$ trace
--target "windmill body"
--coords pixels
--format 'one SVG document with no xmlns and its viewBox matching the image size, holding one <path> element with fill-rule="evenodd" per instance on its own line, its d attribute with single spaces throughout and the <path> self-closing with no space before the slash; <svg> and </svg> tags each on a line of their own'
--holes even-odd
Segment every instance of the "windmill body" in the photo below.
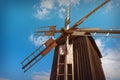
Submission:
<svg viewBox="0 0 120 80">
<path fill-rule="evenodd" d="M 101 60 L 102 56 L 93 38 L 91 37 L 96 35 L 96 33 L 102 34 L 106 34 L 106 37 L 112 37 L 119 38 L 119 36 L 109 36 L 109 34 L 120 34 L 120 30 L 101 30 L 97 28 L 75 28 L 78 26 L 82 23 L 91 15 L 100 8 L 110 1 L 111 0 L 105 0 L 104 2 L 94 9 L 89 13 L 85 16 L 76 22 L 73 26 L 69 28 L 70 18 L 70 9 L 68 8 L 66 13 L 67 13 L 65 21 L 64 29 L 58 30 L 55 29 L 55 26 L 50 26 L 49 31 L 43 30 L 37 30 L 36 33 L 39 36 L 52 36 L 56 33 L 63 33 L 55 40 L 51 38 L 48 40 L 42 45 L 37 49 L 21 62 L 22 66 L 22 68 L 24 71 L 25 72 L 28 70 L 44 57 L 47 53 L 55 47 L 54 57 L 52 67 L 50 78 L 50 80 L 105 80 L 105 76 L 103 71 L 102 66 Z M 43 45 L 47 46 L 43 49 Z"/>
<path fill-rule="evenodd" d="M 64 48 L 65 46 L 65 42 L 66 42 L 65 40 L 61 40 L 58 44 L 58 45 L 55 49 L 53 64 L 51 75 L 51 76 L 50 80 L 105 80 L 104 72 L 103 72 L 101 60 L 102 56 L 94 41 L 92 37 L 89 37 L 77 36 L 70 39 L 70 41 L 69 45 L 67 48 L 70 47 L 71 48 L 67 51 L 70 52 L 66 55 L 68 56 L 64 55 L 66 54 L 66 51 L 63 51 L 65 54 L 60 54 L 62 51 L 63 50 L 66 49 Z M 66 56 L 66 63 L 64 62 L 62 62 L 66 65 L 66 70 L 64 70 L 65 67 L 61 67 L 61 61 L 59 60 L 64 60 L 65 56 Z M 63 48 L 61 51 L 61 45 Z M 65 77 L 65 72 L 63 71 L 66 71 L 66 75 Z M 66 79 L 63 78 L 67 77 L 66 78 Z M 64 72 L 61 72 L 62 71 Z"/>
</svg>

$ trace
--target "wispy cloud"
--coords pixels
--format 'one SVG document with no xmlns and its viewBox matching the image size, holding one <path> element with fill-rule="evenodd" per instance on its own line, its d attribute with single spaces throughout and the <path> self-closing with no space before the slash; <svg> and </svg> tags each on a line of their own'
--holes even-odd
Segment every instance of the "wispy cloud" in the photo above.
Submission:
<svg viewBox="0 0 120 80">
<path fill-rule="evenodd" d="M 57 2 L 59 5 L 60 6 L 65 6 L 72 5 L 76 5 L 80 3 L 80 0 L 57 0 Z"/>
<path fill-rule="evenodd" d="M 96 39 L 95 41 L 97 44 L 101 52 L 102 50 L 103 52 L 103 50 L 105 46 L 103 41 L 102 43 L 102 39 Z"/>
<path fill-rule="evenodd" d="M 50 80 L 50 71 L 45 71 L 47 72 L 34 72 L 32 76 L 32 80 Z"/>
<path fill-rule="evenodd" d="M 60 18 L 64 18 L 64 14 L 66 9 L 62 7 L 59 9 L 59 16 Z"/>
<path fill-rule="evenodd" d="M 54 16 L 56 15 L 57 16 L 60 18 L 63 18 L 63 14 L 64 16 L 66 6 L 68 6 L 70 4 L 75 5 L 79 4 L 80 0 L 41 0 L 39 5 L 35 5 L 33 6 L 36 11 L 35 10 L 34 17 L 41 20 L 45 19 L 49 19 Z M 58 5 L 55 5 L 56 4 Z"/>
<path fill-rule="evenodd" d="M 45 42 L 51 37 L 48 36 L 43 36 L 45 37 L 41 36 L 37 36 L 39 37 L 33 35 L 32 33 L 29 38 L 30 41 L 34 43 L 35 46 L 39 46 Z"/>
<path fill-rule="evenodd" d="M 105 14 L 109 12 L 114 10 L 116 8 L 120 8 L 120 0 L 111 0 L 106 6 L 103 12 L 103 14 Z"/>
<path fill-rule="evenodd" d="M 96 2 L 95 1 L 97 0 L 82 0 L 86 3 Z"/>
<path fill-rule="evenodd" d="M 54 2 L 56 1 L 52 0 L 41 0 L 40 5 L 36 6 L 38 5 L 35 5 L 33 6 L 36 11 L 34 14 L 34 17 L 38 19 L 49 19 L 50 18 L 51 10 L 54 10 L 55 9 L 54 5 L 55 3 Z"/>
<path fill-rule="evenodd" d="M 106 76 L 107 79 L 110 80 L 116 80 L 120 79 L 120 53 L 119 55 L 120 49 L 114 49 L 116 50 L 108 49 L 106 51 L 107 55 L 103 57 L 105 58 L 102 59 L 103 64 L 103 68 L 105 72 Z"/>
<path fill-rule="evenodd" d="M 113 9 L 114 5 L 113 7 L 113 2 L 109 2 L 106 6 L 103 12 L 103 14 L 105 14 L 109 12 Z"/>
<path fill-rule="evenodd" d="M 68 6 L 70 4 L 73 6 L 79 5 L 81 0 L 40 0 L 40 3 L 37 5 L 35 5 L 33 6 L 35 11 L 33 15 L 34 15 L 35 18 L 42 20 L 49 19 L 55 17 L 63 18 L 65 15 L 65 10 L 66 6 Z M 108 3 L 107 3 L 102 13 L 105 14 L 106 14 L 111 11 L 115 9 L 116 8 L 120 8 L 120 0 L 112 0 Z M 98 1 L 96 0 L 83 0 L 83 2 L 88 3 L 92 3 Z"/>
<path fill-rule="evenodd" d="M 0 80 L 8 80 L 10 79 L 4 78 L 0 78 Z"/>
<path fill-rule="evenodd" d="M 46 19 L 50 18 L 48 17 L 50 13 L 50 10 L 44 9 L 40 10 L 38 9 L 34 15 L 36 17 L 34 18 L 43 19 L 48 18 Z"/>
<path fill-rule="evenodd" d="M 55 0 L 42 0 L 40 4 L 40 8 L 53 9 L 54 8 L 54 4 Z"/>
<path fill-rule="evenodd" d="M 96 42 L 101 51 L 102 54 L 107 54 L 105 55 L 104 55 L 102 59 L 102 63 L 105 74 L 107 80 L 119 80 L 120 78 L 120 68 L 119 70 L 120 66 L 120 52 L 119 54 L 120 50 L 120 46 L 115 46 L 118 48 L 112 49 L 108 48 L 110 47 L 105 47 L 105 42 L 101 39 L 96 39 Z"/>
</svg>

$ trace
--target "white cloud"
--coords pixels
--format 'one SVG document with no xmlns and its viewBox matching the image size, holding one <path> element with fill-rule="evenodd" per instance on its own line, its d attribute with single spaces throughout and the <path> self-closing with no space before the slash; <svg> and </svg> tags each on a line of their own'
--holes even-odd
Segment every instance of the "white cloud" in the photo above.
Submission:
<svg viewBox="0 0 120 80">
<path fill-rule="evenodd" d="M 95 2 L 97 0 L 82 0 L 86 3 Z"/>
<path fill-rule="evenodd" d="M 35 10 L 34 17 L 41 20 L 42 19 L 49 19 L 50 17 L 51 12 L 54 8 L 55 10 L 54 3 L 56 1 L 52 0 L 43 0 L 41 1 L 39 6 L 35 5 L 33 7 L 36 11 Z"/>
<path fill-rule="evenodd" d="M 103 14 L 105 14 L 109 12 L 113 9 L 113 2 L 109 2 L 106 6 L 104 10 Z"/>
<path fill-rule="evenodd" d="M 99 47 L 100 51 L 104 51 L 103 50 L 105 46 L 103 41 L 102 43 L 102 39 L 96 39 L 95 42 L 96 42 L 98 47 Z"/>
<path fill-rule="evenodd" d="M 50 80 L 50 71 L 46 71 L 48 72 L 34 72 L 32 76 L 32 80 Z"/>
<path fill-rule="evenodd" d="M 50 10 L 48 10 L 44 8 L 45 9 L 40 10 L 38 9 L 34 15 L 35 17 L 39 19 L 43 19 L 48 18 L 49 14 L 50 14 Z"/>
<path fill-rule="evenodd" d="M 64 13 L 65 15 L 66 9 L 62 7 L 59 9 L 59 16 L 60 18 L 64 18 Z"/>
<path fill-rule="evenodd" d="M 40 6 L 40 8 L 53 9 L 54 7 L 54 2 L 56 1 L 52 0 L 42 0 Z"/>
<path fill-rule="evenodd" d="M 103 14 L 105 14 L 109 12 L 114 10 L 116 7 L 117 9 L 120 8 L 120 0 L 111 0 L 106 6 L 103 12 Z"/>
<path fill-rule="evenodd" d="M 102 49 L 101 52 L 103 54 L 107 54 L 105 55 L 104 55 L 102 59 L 102 63 L 105 75 L 107 80 L 119 80 L 120 78 L 120 52 L 119 54 L 120 50 L 120 46 L 116 46 L 118 47 L 114 49 L 110 49 L 108 46 L 106 49 L 104 44 L 106 43 L 101 39 L 97 39 L 96 42 L 99 48 Z"/>
<path fill-rule="evenodd" d="M 66 6 L 68 6 L 70 4 L 74 5 L 78 5 L 80 1 L 81 0 L 42 0 L 41 2 L 40 0 L 40 5 L 35 5 L 32 7 L 36 10 L 34 14 L 34 17 L 41 20 L 46 19 L 50 19 L 51 17 L 56 15 L 57 16 L 60 18 L 63 18 L 63 15 L 65 15 L 65 10 Z M 55 5 L 56 4 L 58 5 Z"/>
<path fill-rule="evenodd" d="M 35 46 L 39 46 L 45 42 L 51 37 L 48 36 L 43 36 L 45 37 L 41 36 L 37 37 L 32 34 L 31 34 L 29 38 L 30 41 L 34 43 Z"/>
<path fill-rule="evenodd" d="M 112 80 L 117 79 L 117 80 L 120 79 L 120 52 L 119 54 L 120 50 L 116 49 L 115 50 L 109 49 L 106 51 L 107 55 L 103 57 L 102 61 L 103 63 L 103 68 L 106 75 L 106 77 L 108 80 Z"/>
<path fill-rule="evenodd" d="M 57 0 L 57 1 L 60 7 L 61 6 L 65 6 L 72 5 L 76 5 L 80 3 L 80 0 Z"/>
<path fill-rule="evenodd" d="M 60 18 L 63 18 L 63 15 L 65 15 L 65 11 L 64 13 L 61 13 L 61 9 L 63 8 L 66 9 L 64 8 L 70 4 L 73 6 L 79 5 L 80 4 L 80 0 L 40 0 L 40 4 L 38 5 L 34 5 L 33 8 L 35 9 L 34 16 L 36 18 L 41 20 L 48 19 L 53 18 L 51 17 L 56 17 L 56 16 Z M 108 3 L 107 3 L 102 13 L 105 14 L 115 9 L 116 8 L 120 8 L 120 0 L 112 0 Z M 83 0 L 83 2 L 88 3 L 92 3 L 98 0 Z"/>
<path fill-rule="evenodd" d="M 8 80 L 10 79 L 4 78 L 0 78 L 0 80 Z"/>
</svg>

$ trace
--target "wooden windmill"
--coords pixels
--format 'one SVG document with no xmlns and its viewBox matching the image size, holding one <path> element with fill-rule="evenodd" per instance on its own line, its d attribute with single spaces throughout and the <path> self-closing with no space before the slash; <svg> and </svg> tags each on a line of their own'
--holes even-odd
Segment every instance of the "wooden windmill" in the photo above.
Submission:
<svg viewBox="0 0 120 80">
<path fill-rule="evenodd" d="M 101 30 L 97 28 L 77 28 L 77 26 L 78 26 L 83 22 L 91 15 L 100 8 L 110 1 L 111 0 L 106 0 L 96 8 L 89 13 L 81 19 L 77 21 L 74 25 L 69 28 L 70 19 L 69 16 L 69 9 L 67 9 L 67 16 L 65 20 L 65 24 L 63 29 L 59 30 L 56 30 L 56 26 L 50 26 L 48 31 L 44 30 L 37 30 L 36 33 L 37 35 L 50 36 L 54 36 L 55 33 L 61 33 L 61 35 L 55 40 L 51 38 L 48 40 L 31 54 L 21 62 L 22 66 L 22 68 L 24 71 L 25 72 L 33 66 L 46 55 L 47 55 L 47 53 L 55 47 L 54 57 L 53 62 L 51 73 L 50 80 L 105 80 L 104 72 L 103 72 L 101 60 L 102 56 L 92 36 L 96 36 L 96 32 L 98 34 L 106 34 L 108 38 L 109 37 L 113 37 L 108 35 L 111 34 L 120 34 L 120 30 Z M 47 46 L 43 49 L 43 45 Z M 118 36 L 112 36 L 115 37 L 120 37 Z"/>
</svg>

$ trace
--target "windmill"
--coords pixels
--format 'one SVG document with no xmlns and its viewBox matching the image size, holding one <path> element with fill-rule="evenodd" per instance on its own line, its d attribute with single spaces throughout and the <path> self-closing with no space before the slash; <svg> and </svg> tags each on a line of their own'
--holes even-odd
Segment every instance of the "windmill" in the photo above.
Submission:
<svg viewBox="0 0 120 80">
<path fill-rule="evenodd" d="M 39 28 L 36 32 L 36 35 L 49 36 L 54 36 L 55 33 L 61 33 L 61 35 L 56 39 L 55 40 L 52 38 L 49 39 L 37 49 L 21 62 L 22 66 L 22 68 L 24 71 L 25 72 L 28 70 L 44 57 L 47 53 L 55 47 L 55 51 L 54 56 L 50 80 L 105 80 L 104 72 L 103 72 L 101 60 L 102 56 L 92 36 L 96 36 L 96 34 L 106 34 L 106 37 L 112 37 L 119 38 L 119 36 L 109 36 L 109 34 L 120 34 L 120 30 L 102 30 L 98 28 L 77 28 L 77 26 L 78 26 L 86 20 L 86 19 L 100 8 L 110 1 L 111 0 L 105 0 L 104 2 L 94 9 L 89 13 L 79 20 L 72 26 L 69 28 L 70 19 L 69 15 L 69 7 L 67 10 L 67 16 L 65 20 L 65 24 L 63 29 L 59 30 L 56 30 L 56 26 L 50 26 L 48 29 L 50 30 L 39 30 Z M 43 45 L 47 46 L 45 47 L 45 49 Z"/>
</svg>

